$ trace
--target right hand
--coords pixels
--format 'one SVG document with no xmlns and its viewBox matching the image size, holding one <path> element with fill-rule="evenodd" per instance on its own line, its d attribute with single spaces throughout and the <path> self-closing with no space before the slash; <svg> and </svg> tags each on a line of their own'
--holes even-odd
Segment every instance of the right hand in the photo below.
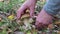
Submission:
<svg viewBox="0 0 60 34">
<path fill-rule="evenodd" d="M 43 9 L 42 10 L 39 14 L 36 19 L 36 23 L 35 24 L 37 29 L 40 30 L 43 28 L 45 28 L 50 24 L 52 24 L 54 17 L 49 14 Z"/>
<path fill-rule="evenodd" d="M 35 9 L 36 0 L 29 0 L 25 1 L 25 2 L 17 11 L 17 19 L 21 18 L 21 14 L 27 9 L 31 10 L 30 11 L 30 16 L 32 17 L 34 14 L 34 9 L 35 11 L 34 7 Z"/>
</svg>

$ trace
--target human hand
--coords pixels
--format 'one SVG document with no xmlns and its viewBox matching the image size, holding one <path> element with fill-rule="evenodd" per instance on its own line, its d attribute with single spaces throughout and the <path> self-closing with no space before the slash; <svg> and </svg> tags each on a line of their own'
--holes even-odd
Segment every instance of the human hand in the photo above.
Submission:
<svg viewBox="0 0 60 34">
<path fill-rule="evenodd" d="M 21 18 L 21 14 L 27 9 L 31 10 L 30 11 L 30 16 L 32 17 L 34 14 L 34 9 L 35 11 L 34 7 L 35 9 L 36 0 L 29 0 L 25 1 L 23 5 L 17 10 L 17 19 Z"/>
<path fill-rule="evenodd" d="M 37 29 L 39 30 L 46 27 L 50 24 L 52 24 L 53 18 L 52 16 L 47 13 L 43 10 L 39 13 L 39 14 L 36 19 L 36 23 L 35 24 Z"/>
</svg>

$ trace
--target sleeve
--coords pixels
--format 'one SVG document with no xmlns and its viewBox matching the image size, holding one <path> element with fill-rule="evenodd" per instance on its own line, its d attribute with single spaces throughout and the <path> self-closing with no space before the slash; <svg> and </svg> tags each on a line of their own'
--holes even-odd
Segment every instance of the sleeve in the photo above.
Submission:
<svg viewBox="0 0 60 34">
<path fill-rule="evenodd" d="M 53 16 L 57 15 L 60 11 L 60 0 L 47 0 L 46 3 L 43 8 L 47 13 Z"/>
</svg>

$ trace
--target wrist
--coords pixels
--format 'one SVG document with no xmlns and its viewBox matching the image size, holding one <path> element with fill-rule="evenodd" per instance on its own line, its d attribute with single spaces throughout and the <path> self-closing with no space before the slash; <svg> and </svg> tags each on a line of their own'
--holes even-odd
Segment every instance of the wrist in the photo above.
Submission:
<svg viewBox="0 0 60 34">
<path fill-rule="evenodd" d="M 43 9 L 42 8 L 41 15 L 43 12 L 43 14 L 52 18 L 55 18 L 53 16 L 49 14 Z"/>
</svg>

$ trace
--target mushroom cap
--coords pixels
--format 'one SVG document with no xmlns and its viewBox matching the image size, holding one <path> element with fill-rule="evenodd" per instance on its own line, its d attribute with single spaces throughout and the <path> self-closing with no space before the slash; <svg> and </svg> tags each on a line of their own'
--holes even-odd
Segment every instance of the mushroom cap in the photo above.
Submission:
<svg viewBox="0 0 60 34">
<path fill-rule="evenodd" d="M 29 14 L 24 14 L 23 16 L 22 14 L 21 20 L 31 17 L 30 16 Z"/>
<path fill-rule="evenodd" d="M 27 12 L 25 14 L 21 16 L 21 19 L 29 18 L 30 16 L 28 8 L 25 12 Z"/>
</svg>

